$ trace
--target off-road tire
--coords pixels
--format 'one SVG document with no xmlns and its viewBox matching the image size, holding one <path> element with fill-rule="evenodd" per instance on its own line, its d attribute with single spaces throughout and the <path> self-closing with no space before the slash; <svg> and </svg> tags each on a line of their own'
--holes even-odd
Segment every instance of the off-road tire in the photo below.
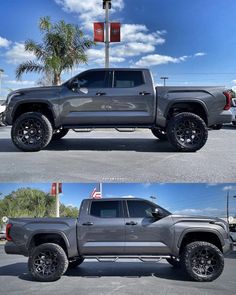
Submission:
<svg viewBox="0 0 236 295">
<path fill-rule="evenodd" d="M 152 128 L 151 130 L 153 135 L 160 140 L 164 141 L 167 140 L 167 135 L 165 130 L 161 128 Z"/>
<path fill-rule="evenodd" d="M 66 271 L 68 267 L 68 259 L 66 254 L 62 247 L 56 244 L 52 243 L 46 243 L 40 245 L 33 250 L 30 254 L 28 261 L 28 268 L 30 273 L 35 280 L 43 282 L 49 282 L 58 280 Z M 56 259 L 53 262 L 52 259 Z"/>
<path fill-rule="evenodd" d="M 167 262 L 175 268 L 181 268 L 181 264 L 179 259 L 172 257 L 170 258 L 166 258 Z"/>
<path fill-rule="evenodd" d="M 183 112 L 176 115 L 171 118 L 168 123 L 167 128 L 167 137 L 169 141 L 178 151 L 187 152 L 194 152 L 202 148 L 205 144 L 207 140 L 208 136 L 208 130 L 206 125 L 203 119 L 201 119 L 198 115 L 191 113 L 187 112 Z"/>
<path fill-rule="evenodd" d="M 48 145 L 51 140 L 53 132 L 52 124 L 46 116 L 41 113 L 37 112 L 28 112 L 19 116 L 13 124 L 11 131 L 11 136 L 12 140 L 16 147 L 23 151 L 27 152 L 38 151 L 42 149 Z"/>
<path fill-rule="evenodd" d="M 224 258 L 222 252 L 214 245 L 210 243 L 202 241 L 193 242 L 185 246 L 182 252 L 181 257 L 181 266 L 188 276 L 195 281 L 206 282 L 212 281 L 218 278 L 221 274 L 224 268 Z"/>
<path fill-rule="evenodd" d="M 75 268 L 81 264 L 82 264 L 84 260 L 85 259 L 81 257 L 79 258 L 75 259 L 77 260 L 69 261 L 69 264 L 68 268 L 71 269 Z"/>
<path fill-rule="evenodd" d="M 232 122 L 233 126 L 236 126 L 236 121 L 234 121 Z"/>
<path fill-rule="evenodd" d="M 54 141 L 59 140 L 65 136 L 66 136 L 69 131 L 69 129 L 57 129 L 55 130 L 54 131 L 54 132 L 52 136 L 52 141 Z"/>
</svg>

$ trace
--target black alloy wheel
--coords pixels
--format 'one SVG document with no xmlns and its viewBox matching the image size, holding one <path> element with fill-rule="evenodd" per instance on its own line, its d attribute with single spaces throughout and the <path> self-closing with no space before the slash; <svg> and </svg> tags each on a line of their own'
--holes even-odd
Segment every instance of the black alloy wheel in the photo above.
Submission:
<svg viewBox="0 0 236 295">
<path fill-rule="evenodd" d="M 187 152 L 194 152 L 202 148 L 205 144 L 207 140 L 208 136 L 208 131 L 205 122 L 198 116 L 192 113 L 188 113 L 184 112 L 185 113 L 180 113 L 171 118 L 167 126 L 167 136 L 169 141 L 177 150 Z"/>
<path fill-rule="evenodd" d="M 35 112 L 29 112 L 23 114 L 19 116 L 13 124 L 12 128 L 11 133 L 12 140 L 16 147 L 24 151 L 38 151 L 46 147 L 51 140 L 52 136 L 52 125 L 45 115 Z"/>
</svg>

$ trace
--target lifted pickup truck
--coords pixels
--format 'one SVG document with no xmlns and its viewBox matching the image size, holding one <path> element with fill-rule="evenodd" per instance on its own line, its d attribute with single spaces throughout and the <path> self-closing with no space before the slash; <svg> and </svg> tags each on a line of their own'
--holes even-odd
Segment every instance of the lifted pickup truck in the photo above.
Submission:
<svg viewBox="0 0 236 295">
<path fill-rule="evenodd" d="M 8 241 L 4 247 L 7 254 L 21 254 L 29 257 L 28 263 L 29 271 L 36 280 L 43 281 L 53 281 L 59 279 L 66 271 L 68 267 L 75 267 L 82 263 L 84 259 L 96 259 L 100 261 L 116 261 L 123 258 L 136 259 L 143 261 L 158 260 L 164 258 L 175 267 L 180 267 L 195 281 L 211 281 L 220 276 L 224 267 L 224 259 L 223 255 L 231 251 L 233 246 L 229 233 L 228 223 L 216 218 L 179 216 L 173 215 L 166 210 L 147 200 L 135 198 L 114 198 L 112 199 L 83 199 L 79 212 L 78 219 L 60 218 L 18 218 L 10 219 L 7 225 L 6 234 Z"/>
<path fill-rule="evenodd" d="M 207 140 L 208 132 L 207 127 L 216 126 L 225 123 L 231 123 L 232 115 L 229 110 L 231 105 L 231 95 L 222 87 L 154 87 L 151 72 L 147 69 L 93 69 L 81 73 L 60 86 L 23 89 L 17 90 L 9 94 L 6 103 L 6 111 L 4 115 L 4 121 L 6 125 L 12 125 L 11 135 L 13 143 L 20 149 L 24 151 L 38 151 L 47 146 L 51 140 L 58 140 L 65 136 L 71 128 L 75 130 L 101 128 L 115 128 L 119 130 L 130 128 L 149 128 L 156 137 L 162 140 L 167 139 L 177 150 L 189 152 L 196 151 L 203 147 Z"/>
</svg>

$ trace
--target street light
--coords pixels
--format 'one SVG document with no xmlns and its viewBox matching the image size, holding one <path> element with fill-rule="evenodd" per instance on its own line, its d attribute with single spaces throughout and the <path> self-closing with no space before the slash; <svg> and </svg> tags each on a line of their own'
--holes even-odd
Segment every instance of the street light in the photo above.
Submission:
<svg viewBox="0 0 236 295">
<path fill-rule="evenodd" d="M 227 213 L 226 211 L 227 215 L 227 221 L 229 224 L 229 201 L 230 193 L 229 195 L 230 190 L 228 188 L 227 193 Z M 232 198 L 236 198 L 236 194 L 235 196 L 232 196 Z"/>
<path fill-rule="evenodd" d="M 164 86 L 166 86 L 166 80 L 170 78 L 168 77 L 164 76 L 166 77 L 162 77 L 159 79 L 164 80 Z"/>
<path fill-rule="evenodd" d="M 2 76 L 4 72 L 4 70 L 0 68 L 0 100 L 1 98 L 1 91 L 2 89 L 1 90 L 2 86 Z"/>
<path fill-rule="evenodd" d="M 105 68 L 109 68 L 109 49 L 110 45 L 109 38 L 109 9 L 111 9 L 111 0 L 103 0 L 103 9 L 105 9 L 105 26 L 106 30 L 105 35 Z"/>
</svg>

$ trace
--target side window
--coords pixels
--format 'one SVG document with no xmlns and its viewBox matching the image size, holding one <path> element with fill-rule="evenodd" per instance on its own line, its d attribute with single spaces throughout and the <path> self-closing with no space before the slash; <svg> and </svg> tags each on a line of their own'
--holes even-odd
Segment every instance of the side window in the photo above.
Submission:
<svg viewBox="0 0 236 295">
<path fill-rule="evenodd" d="M 140 86 L 140 85 L 144 84 L 143 75 L 142 71 L 115 71 L 114 78 L 114 87 L 119 88 L 128 88 Z"/>
<path fill-rule="evenodd" d="M 92 201 L 91 207 L 90 210 L 90 215 L 91 215 L 102 218 L 117 218 L 122 217 L 121 202 L 119 201 Z"/>
<path fill-rule="evenodd" d="M 91 71 L 91 72 L 87 72 L 83 74 L 83 73 L 76 77 L 79 87 L 90 88 L 104 88 L 108 87 L 107 82 L 108 71 Z"/>
<path fill-rule="evenodd" d="M 147 202 L 139 201 L 127 201 L 128 208 L 129 214 L 130 217 L 137 218 L 153 217 L 151 211 L 152 213 L 152 209 L 154 209 L 154 206 L 153 206 Z"/>
</svg>

